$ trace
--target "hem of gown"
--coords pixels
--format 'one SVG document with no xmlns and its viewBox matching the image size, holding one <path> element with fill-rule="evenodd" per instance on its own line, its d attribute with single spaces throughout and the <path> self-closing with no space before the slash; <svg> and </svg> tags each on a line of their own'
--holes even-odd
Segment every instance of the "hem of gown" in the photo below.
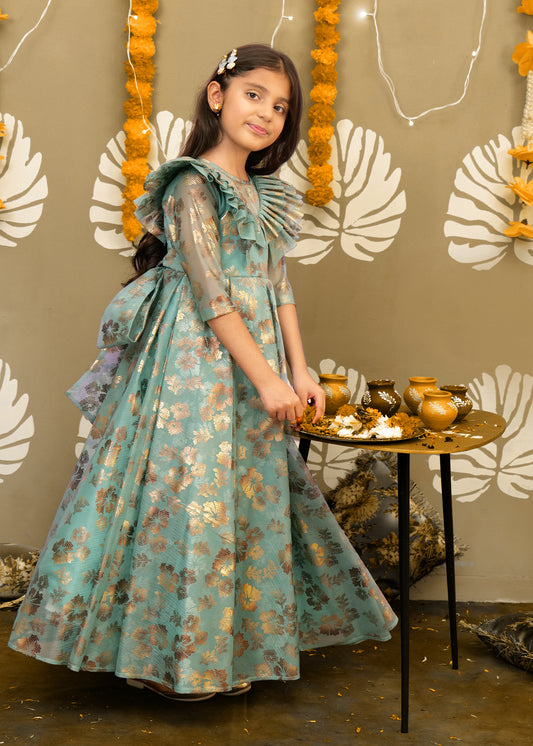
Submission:
<svg viewBox="0 0 533 746">
<path fill-rule="evenodd" d="M 249 683 L 265 681 L 278 681 L 282 682 L 289 681 L 295 681 L 300 679 L 300 674 L 295 676 L 279 677 L 261 677 L 253 676 L 240 678 L 232 682 L 227 689 L 214 689 L 208 690 L 204 689 L 172 690 L 179 694 L 193 694 L 222 693 L 230 691 L 233 687 L 241 685 L 245 682 Z M 131 679 L 139 679 L 143 678 L 152 683 L 168 686 L 168 682 L 152 679 L 148 679 L 141 675 L 137 677 L 118 672 L 111 671 L 107 673 L 114 673 L 116 677 L 124 680 Z"/>
<path fill-rule="evenodd" d="M 47 658 L 43 656 L 35 655 L 27 651 L 20 650 L 8 643 L 8 646 L 15 652 L 20 653 L 41 662 L 57 666 L 64 666 L 70 670 L 77 673 L 81 672 L 88 673 L 106 673 L 113 674 L 118 678 L 126 680 L 129 679 L 144 679 L 153 683 L 160 684 L 168 687 L 168 682 L 156 679 L 148 679 L 142 671 L 138 673 L 119 671 L 112 667 L 108 668 L 86 668 L 79 666 L 70 663 Z M 300 674 L 294 676 L 284 676 L 280 677 L 266 676 L 262 677 L 254 676 L 244 676 L 232 682 L 227 689 L 206 690 L 202 689 L 175 690 L 178 694 L 196 694 L 212 692 L 218 693 L 228 691 L 233 687 L 245 682 L 264 681 L 295 681 L 300 679 Z"/>
<path fill-rule="evenodd" d="M 340 639 L 329 636 L 322 636 L 308 645 L 304 642 L 305 647 L 299 647 L 299 653 L 310 651 L 318 648 L 331 647 L 338 645 L 354 645 L 365 640 L 386 641 L 391 639 L 390 630 L 397 624 L 397 617 L 388 629 L 381 634 L 362 634 Z M 81 665 L 77 666 L 66 661 L 61 661 L 34 654 L 28 651 L 19 649 L 8 641 L 8 647 L 14 651 L 48 664 L 66 667 L 74 672 L 103 673 L 111 673 L 120 678 L 126 679 L 147 678 L 141 671 L 138 675 L 132 672 L 117 671 L 115 667 L 97 668 L 85 668 Z M 257 681 L 292 681 L 300 679 L 299 673 L 295 676 L 266 676 L 262 677 L 252 676 L 245 676 L 231 683 L 230 688 L 246 681 L 250 682 Z M 177 690 L 181 694 L 203 693 L 208 690 Z M 153 679 L 152 681 L 166 686 L 167 682 Z M 209 690 L 219 692 L 229 690 Z"/>
<path fill-rule="evenodd" d="M 301 647 L 298 649 L 302 652 L 324 647 L 332 647 L 340 645 L 354 645 L 366 640 L 381 641 L 385 642 L 391 639 L 390 630 L 396 626 L 395 622 L 390 628 L 386 629 L 383 633 L 374 635 L 370 634 L 362 634 L 344 639 L 333 639 L 329 636 L 322 637 L 312 643 L 310 643 L 308 648 L 305 642 L 305 647 Z"/>
</svg>

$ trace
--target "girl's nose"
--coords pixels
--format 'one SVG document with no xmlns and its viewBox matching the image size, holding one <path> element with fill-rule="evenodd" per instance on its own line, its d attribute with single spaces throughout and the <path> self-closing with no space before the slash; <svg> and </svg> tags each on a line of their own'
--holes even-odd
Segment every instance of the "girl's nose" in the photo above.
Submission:
<svg viewBox="0 0 533 746">
<path fill-rule="evenodd" d="M 268 122 L 271 118 L 272 114 L 270 106 L 266 104 L 265 104 L 260 107 L 260 109 L 259 114 L 261 118 L 267 120 Z"/>
</svg>

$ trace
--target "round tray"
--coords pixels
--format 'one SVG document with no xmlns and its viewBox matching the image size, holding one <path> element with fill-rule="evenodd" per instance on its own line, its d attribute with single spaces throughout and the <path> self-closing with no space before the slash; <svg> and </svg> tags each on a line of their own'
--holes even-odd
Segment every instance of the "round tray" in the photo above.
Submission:
<svg viewBox="0 0 533 746">
<path fill-rule="evenodd" d="M 307 431 L 298 427 L 293 429 L 297 435 L 315 440 L 319 440 L 324 442 L 341 444 L 346 443 L 355 443 L 359 442 L 366 443 L 386 443 L 390 442 L 411 440 L 419 438 L 425 433 L 425 429 L 421 427 L 413 434 L 409 436 L 382 438 L 372 436 L 367 438 L 355 437 L 340 437 L 335 435 L 329 436 Z"/>
</svg>

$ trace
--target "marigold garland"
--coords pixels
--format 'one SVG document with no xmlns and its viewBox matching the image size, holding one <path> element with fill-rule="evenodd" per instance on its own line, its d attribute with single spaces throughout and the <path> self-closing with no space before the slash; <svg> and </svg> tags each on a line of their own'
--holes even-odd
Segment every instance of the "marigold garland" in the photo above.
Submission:
<svg viewBox="0 0 533 746">
<path fill-rule="evenodd" d="M 134 216 L 135 206 L 133 201 L 142 194 L 144 181 L 150 170 L 147 161 L 150 150 L 150 128 L 147 122 L 152 110 L 152 83 L 155 70 L 152 58 L 155 53 L 154 37 L 157 22 L 153 16 L 158 7 L 158 0 L 131 0 L 131 13 L 128 18 L 129 33 L 128 48 L 129 57 L 125 64 L 125 69 L 128 77 L 126 87 L 129 97 L 124 104 L 124 110 L 127 118 L 124 127 L 126 138 L 125 144 L 126 158 L 122 165 L 122 172 L 126 179 L 126 184 L 123 192 L 122 221 L 124 234 L 128 241 L 134 241 L 142 232 L 142 226 Z"/>
<path fill-rule="evenodd" d="M 526 96 L 521 125 L 522 131 L 523 145 L 509 150 L 508 153 L 528 168 L 533 162 L 533 32 L 527 31 L 527 41 L 516 45 L 511 59 L 518 65 L 518 73 L 527 78 L 526 91 Z M 516 176 L 514 182 L 508 186 L 518 197 L 524 205 L 533 206 L 533 185 Z M 510 221 L 509 226 L 503 233 L 509 237 L 527 239 L 533 239 L 533 227 L 529 225 L 527 219 L 520 221 Z M 517 13 L 533 15 L 533 0 L 522 0 L 522 4 L 517 9 Z"/>
<path fill-rule="evenodd" d="M 318 9 L 313 13 L 316 21 L 315 36 L 316 48 L 310 53 L 316 63 L 312 75 L 314 85 L 309 96 L 313 102 L 308 115 L 311 125 L 308 132 L 310 165 L 306 175 L 314 187 L 306 192 L 306 199 L 312 205 L 324 207 L 334 195 L 330 185 L 333 178 L 333 168 L 328 162 L 331 155 L 330 141 L 334 132 L 332 123 L 336 116 L 333 107 L 337 92 L 336 86 L 337 76 L 336 67 L 337 53 L 333 50 L 341 37 L 334 27 L 339 21 L 337 9 L 340 0 L 316 0 Z"/>
<path fill-rule="evenodd" d="M 531 226 L 525 221 L 511 221 L 508 227 L 503 233 L 509 237 L 516 238 L 522 238 L 533 239 L 533 226 Z"/>
<path fill-rule="evenodd" d="M 533 15 L 533 0 L 522 0 L 522 5 L 517 8 L 517 13 L 523 13 Z"/>
</svg>

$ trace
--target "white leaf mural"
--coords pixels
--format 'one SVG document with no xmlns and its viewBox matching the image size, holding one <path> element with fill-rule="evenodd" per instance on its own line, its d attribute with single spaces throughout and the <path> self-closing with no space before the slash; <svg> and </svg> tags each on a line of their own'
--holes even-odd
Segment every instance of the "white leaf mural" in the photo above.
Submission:
<svg viewBox="0 0 533 746">
<path fill-rule="evenodd" d="M 469 502 L 476 500 L 489 490 L 496 488 L 506 496 L 525 499 L 533 493 L 533 376 L 516 372 L 507 365 L 499 365 L 492 376 L 486 372 L 469 384 L 469 392 L 476 408 L 494 412 L 504 417 L 507 423 L 506 429 L 501 437 L 492 443 L 474 450 L 455 455 L 452 462 L 453 494 L 458 501 Z M 439 458 L 431 455 L 429 465 L 432 471 L 439 471 Z M 435 475 L 433 484 L 437 490 L 440 486 L 440 479 Z"/>
<path fill-rule="evenodd" d="M 348 119 L 339 121 L 332 143 L 332 153 L 330 161 L 333 167 L 334 180 L 331 184 L 334 196 L 325 207 L 315 207 L 304 202 L 304 220 L 298 244 L 288 255 L 305 264 L 313 264 L 319 262 L 333 250 L 339 248 L 352 258 L 363 261 L 373 261 L 375 255 L 389 248 L 399 231 L 402 216 L 406 208 L 405 192 L 400 188 L 401 168 L 391 169 L 391 155 L 385 151 L 384 140 L 373 131 L 357 127 Z M 306 174 L 309 163 L 306 144 L 302 139 L 290 161 L 281 168 L 280 176 L 291 184 L 303 195 L 310 186 Z"/>
<path fill-rule="evenodd" d="M 23 394 L 17 400 L 17 391 L 18 385 L 16 380 L 11 378 L 11 373 L 9 365 L 0 359 L 0 483 L 4 482 L 4 477 L 14 473 L 22 464 L 29 450 L 30 441 L 34 434 L 34 426 L 33 417 L 26 414 L 29 400 L 27 395 Z"/>
<path fill-rule="evenodd" d="M 523 144 L 521 127 L 515 127 L 512 132 L 512 142 L 502 134 L 482 147 L 477 145 L 463 160 L 461 167 L 457 170 L 454 183 L 455 188 L 450 197 L 448 207 L 448 217 L 444 225 L 444 234 L 450 241 L 448 248 L 449 255 L 457 262 L 470 265 L 475 270 L 490 270 L 511 252 L 521 261 L 527 264 L 533 264 L 533 242 L 519 238 L 511 238 L 503 234 L 510 222 L 526 219 L 533 225 L 533 208 L 525 206 L 507 186 L 518 176 L 527 181 L 531 172 L 531 167 L 519 162 L 508 153 L 509 149 Z"/>
<path fill-rule="evenodd" d="M 79 458 L 83 449 L 86 440 L 91 430 L 92 426 L 91 422 L 86 418 L 82 416 L 80 420 L 78 430 L 77 437 L 77 441 L 75 447 L 75 454 L 77 458 Z"/>
<path fill-rule="evenodd" d="M 16 247 L 20 239 L 27 237 L 35 228 L 42 214 L 44 201 L 48 194 L 47 176 L 40 175 L 42 160 L 41 152 L 31 155 L 31 139 L 24 136 L 23 123 L 8 113 L 0 114 L 0 119 L 5 125 L 6 133 L 0 140 L 0 154 L 3 158 L 0 162 L 0 196 L 6 208 L 0 210 L 0 246 Z"/>
<path fill-rule="evenodd" d="M 317 478 L 326 486 L 332 489 L 336 486 L 338 480 L 352 469 L 357 455 L 357 449 L 340 445 L 312 442 L 307 462 L 310 469 Z M 359 403 L 366 388 L 366 382 L 364 377 L 352 368 L 346 369 L 342 366 L 337 366 L 334 360 L 324 358 L 319 365 L 319 373 L 334 373 L 347 376 L 347 385 L 352 394 L 351 403 Z M 309 367 L 310 374 L 318 381 L 318 373 Z"/>
<path fill-rule="evenodd" d="M 122 129 L 118 134 L 107 143 L 106 150 L 100 157 L 99 175 L 95 181 L 89 217 L 95 228 L 94 236 L 97 243 L 106 249 L 117 250 L 123 255 L 128 256 L 133 253 L 131 244 L 124 235 L 122 225 L 122 192 L 125 185 L 125 178 L 121 171 L 122 162 L 126 159 L 125 146 L 125 133 Z M 164 162 L 177 156 L 183 146 L 192 126 L 190 122 L 176 117 L 168 111 L 162 111 L 157 114 L 150 138 L 151 148 L 148 158 L 148 165 L 152 171 Z"/>
</svg>

